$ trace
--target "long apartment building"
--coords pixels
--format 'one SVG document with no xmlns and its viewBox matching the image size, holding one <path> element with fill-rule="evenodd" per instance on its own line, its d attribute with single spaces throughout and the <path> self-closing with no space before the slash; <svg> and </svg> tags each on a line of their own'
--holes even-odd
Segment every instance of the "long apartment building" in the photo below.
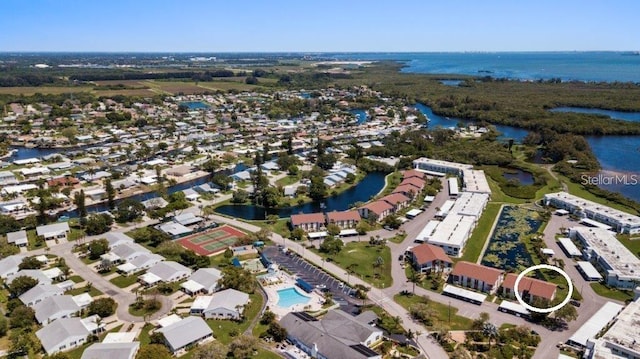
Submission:
<svg viewBox="0 0 640 359">
<path fill-rule="evenodd" d="M 633 234 L 640 233 L 640 217 L 597 203 L 579 197 L 565 192 L 545 194 L 544 200 L 546 205 L 566 210 L 577 216 L 590 219 L 608 225 L 620 233 Z"/>
<path fill-rule="evenodd" d="M 640 260 L 615 237 L 614 233 L 606 229 L 598 228 L 575 227 L 570 229 L 570 237 L 581 242 L 583 248 L 583 254 L 586 259 L 595 264 L 595 266 L 603 275 L 607 284 L 614 287 L 625 289 L 633 289 L 640 285 Z"/>
<path fill-rule="evenodd" d="M 414 169 L 436 176 L 454 175 L 462 180 L 462 190 L 457 189 L 458 182 L 456 178 L 449 178 L 448 182 L 449 186 L 450 197 L 456 197 L 455 200 L 449 200 L 444 203 L 436 215 L 436 219 L 441 219 L 441 222 L 431 221 L 425 225 L 416 241 L 429 243 L 442 248 L 448 256 L 460 257 L 469 238 L 489 199 L 491 191 L 483 171 L 479 170 L 473 170 L 473 165 L 431 159 L 422 157 L 413 161 Z"/>
</svg>

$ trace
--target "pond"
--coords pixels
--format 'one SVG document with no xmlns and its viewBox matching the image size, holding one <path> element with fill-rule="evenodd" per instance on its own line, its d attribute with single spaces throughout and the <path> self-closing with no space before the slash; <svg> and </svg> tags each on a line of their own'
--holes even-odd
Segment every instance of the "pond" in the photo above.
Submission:
<svg viewBox="0 0 640 359">
<path fill-rule="evenodd" d="M 267 215 L 275 214 L 282 218 L 290 217 L 291 214 L 338 211 L 343 211 L 349 209 L 355 202 L 367 202 L 374 196 L 384 187 L 386 173 L 374 172 L 368 174 L 355 186 L 335 196 L 329 197 L 321 202 L 312 202 L 300 205 L 290 207 L 266 210 L 264 207 L 253 205 L 235 205 L 231 204 L 218 207 L 215 211 L 218 213 L 247 220 L 264 220 Z"/>
<path fill-rule="evenodd" d="M 534 177 L 532 173 L 518 169 L 512 168 L 508 168 L 503 173 L 503 177 L 508 180 L 515 180 L 521 185 L 525 186 L 534 184 Z"/>
<path fill-rule="evenodd" d="M 609 110 L 593 108 L 571 107 L 559 107 L 548 110 L 554 112 L 576 113 L 589 114 L 593 114 L 607 116 L 613 119 L 627 121 L 636 122 L 640 122 L 640 112 L 628 112 Z"/>
<path fill-rule="evenodd" d="M 369 116 L 365 110 L 361 109 L 353 109 L 355 110 L 348 111 L 352 114 L 357 118 L 357 124 L 362 124 L 366 122 L 369 118 Z"/>
<path fill-rule="evenodd" d="M 515 206 L 504 206 L 499 216 L 497 224 L 492 233 L 487 247 L 484 253 L 481 263 L 483 265 L 505 270 L 521 271 L 533 265 L 531 256 L 522 240 L 527 236 L 536 233 L 542 224 L 542 220 L 538 212 L 521 207 Z"/>
<path fill-rule="evenodd" d="M 178 105 L 182 106 L 186 106 L 189 110 L 208 109 L 210 108 L 210 106 L 200 101 L 191 101 L 187 102 L 182 102 Z"/>
</svg>

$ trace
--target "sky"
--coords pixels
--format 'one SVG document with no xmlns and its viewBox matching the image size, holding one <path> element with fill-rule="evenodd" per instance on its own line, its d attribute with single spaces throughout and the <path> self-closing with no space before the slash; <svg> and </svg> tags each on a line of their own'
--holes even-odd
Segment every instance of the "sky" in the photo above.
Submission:
<svg viewBox="0 0 640 359">
<path fill-rule="evenodd" d="M 640 50 L 640 0 L 567 0 L 502 1 L 492 0 L 394 0 L 324 0 L 320 1 L 238 0 L 0 0 L 0 51 L 11 51 L 202 52 L 423 52 L 450 51 L 559 51 Z"/>
</svg>

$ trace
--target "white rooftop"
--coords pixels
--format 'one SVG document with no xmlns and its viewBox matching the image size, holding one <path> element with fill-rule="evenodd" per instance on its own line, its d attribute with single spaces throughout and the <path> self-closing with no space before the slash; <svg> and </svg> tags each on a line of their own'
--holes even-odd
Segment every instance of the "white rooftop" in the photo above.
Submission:
<svg viewBox="0 0 640 359">
<path fill-rule="evenodd" d="M 580 251 L 571 240 L 570 238 L 565 237 L 557 239 L 561 245 L 570 256 L 581 256 L 582 254 Z"/>
<path fill-rule="evenodd" d="M 640 357 L 640 320 L 640 301 L 636 300 L 628 305 L 618 316 L 616 321 L 609 329 L 595 344 L 593 358 L 617 358 Z M 619 353 L 625 353 L 625 356 L 620 355 Z"/>
<path fill-rule="evenodd" d="M 603 216 L 613 219 L 623 224 L 634 225 L 640 225 L 640 217 L 597 203 L 579 197 L 565 192 L 549 193 L 545 195 L 545 199 L 556 199 L 572 205 L 572 206 L 579 207 L 584 211 L 588 211 L 593 213 L 597 213 Z"/>
<path fill-rule="evenodd" d="M 618 313 L 624 306 L 611 302 L 607 302 L 604 306 L 597 311 L 592 317 L 579 328 L 569 340 L 570 341 L 586 347 L 587 341 L 588 340 L 595 337 L 609 322 L 615 318 Z"/>
<path fill-rule="evenodd" d="M 179 322 L 183 319 L 181 317 L 175 314 L 174 314 L 167 316 L 158 320 L 158 324 L 163 328 L 175 323 Z"/>
<path fill-rule="evenodd" d="M 108 333 L 105 337 L 102 343 L 129 343 L 134 341 L 136 337 L 136 333 L 134 332 L 116 332 L 114 333 Z"/>
<path fill-rule="evenodd" d="M 443 289 L 443 293 L 446 293 L 461 297 L 467 298 L 475 301 L 482 302 L 486 299 L 487 295 L 458 287 L 452 285 L 446 284 Z"/>
<path fill-rule="evenodd" d="M 640 259 L 634 255 L 631 251 L 618 241 L 613 232 L 599 228 L 574 227 L 569 231 L 578 233 L 582 239 L 591 248 L 597 253 L 599 257 L 605 260 L 608 265 L 612 268 L 610 272 L 613 272 L 620 277 L 629 278 L 637 278 L 640 282 Z"/>
</svg>

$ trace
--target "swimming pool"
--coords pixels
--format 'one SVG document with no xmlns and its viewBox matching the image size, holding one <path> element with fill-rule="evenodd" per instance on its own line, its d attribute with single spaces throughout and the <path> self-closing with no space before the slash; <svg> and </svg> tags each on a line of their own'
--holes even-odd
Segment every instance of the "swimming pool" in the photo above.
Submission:
<svg viewBox="0 0 640 359">
<path fill-rule="evenodd" d="M 277 291 L 279 298 L 277 305 L 283 308 L 288 308 L 293 305 L 300 304 L 307 304 L 310 300 L 310 298 L 301 294 L 293 287 L 282 289 Z"/>
</svg>

